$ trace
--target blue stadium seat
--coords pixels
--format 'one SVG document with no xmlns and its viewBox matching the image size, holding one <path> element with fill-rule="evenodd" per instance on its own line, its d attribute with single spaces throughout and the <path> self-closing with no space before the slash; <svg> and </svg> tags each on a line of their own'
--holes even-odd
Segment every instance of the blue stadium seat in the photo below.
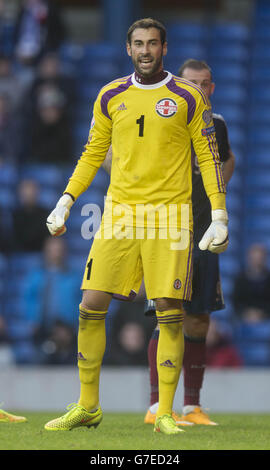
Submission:
<svg viewBox="0 0 270 470">
<path fill-rule="evenodd" d="M 117 78 L 121 77 L 121 72 L 120 65 L 111 59 L 106 59 L 100 58 L 90 62 L 84 62 L 80 70 L 81 75 L 83 79 L 96 80 L 104 81 L 104 84 L 108 83 Z"/>
<path fill-rule="evenodd" d="M 246 205 L 247 209 L 258 210 L 262 210 L 269 211 L 270 209 L 270 193 L 264 193 L 266 192 L 259 193 L 259 195 L 256 191 L 253 195 L 248 193 L 245 198 Z"/>
<path fill-rule="evenodd" d="M 186 22 L 169 23 L 167 26 L 167 32 L 168 38 L 170 42 L 174 41 L 178 41 L 185 40 L 190 42 L 194 42 L 201 43 L 207 40 L 209 35 L 209 31 L 206 25 L 198 22 L 194 22 L 184 21 Z"/>
<path fill-rule="evenodd" d="M 205 47 L 201 44 L 192 43 L 188 42 L 180 41 L 179 44 L 173 44 L 169 49 L 167 56 L 164 57 L 164 64 L 166 64 L 166 61 L 170 61 L 170 64 L 174 60 L 178 69 L 182 61 L 187 59 L 191 57 L 195 59 L 203 59 L 206 55 L 206 51 Z"/>
<path fill-rule="evenodd" d="M 48 187 L 52 187 L 59 188 L 63 183 L 63 170 L 55 165 L 38 164 L 38 165 L 32 164 L 34 165 L 28 165 L 24 166 L 20 176 L 21 179 L 24 179 L 28 178 L 36 180 L 40 185 Z"/>
<path fill-rule="evenodd" d="M 229 136 L 230 142 L 232 146 L 242 146 L 246 144 L 246 134 L 245 130 L 242 126 L 232 125 L 231 124 L 229 131 Z"/>
<path fill-rule="evenodd" d="M 223 103 L 227 106 L 230 102 L 234 106 L 238 105 L 242 105 L 246 103 L 247 96 L 247 92 L 246 88 L 238 84 L 224 84 L 221 86 L 217 87 L 211 99 L 213 103 L 214 109 L 218 109 L 222 112 L 222 106 L 218 108 L 215 105 L 216 102 Z"/>
<path fill-rule="evenodd" d="M 259 87 L 251 87 L 250 92 L 250 98 L 252 102 L 252 105 L 265 104 L 266 102 L 269 103 L 270 99 L 270 88 L 266 86 L 263 86 Z"/>
<path fill-rule="evenodd" d="M 74 42 L 65 42 L 60 46 L 59 51 L 60 61 L 76 64 L 77 66 L 80 65 L 83 59 L 84 53 L 84 49 L 82 44 L 78 44 Z"/>
<path fill-rule="evenodd" d="M 259 124 L 264 125 L 264 124 L 269 125 L 270 123 L 270 112 L 269 105 L 262 103 L 261 104 L 252 106 L 250 111 L 249 120 L 250 127 L 253 132 L 254 125 L 255 126 Z"/>
<path fill-rule="evenodd" d="M 77 88 L 78 99 L 81 100 L 93 103 L 102 87 L 106 85 L 106 80 L 98 80 L 93 81 L 89 80 L 82 80 L 79 85 L 78 90 Z"/>
<path fill-rule="evenodd" d="M 270 364 L 270 348 L 268 344 L 261 343 L 255 344 L 244 343 L 243 345 L 240 341 L 237 345 L 244 362 L 244 366 L 255 366 L 268 367 Z"/>
<path fill-rule="evenodd" d="M 237 22 L 223 22 L 221 23 L 217 23 L 212 25 L 211 30 L 211 36 L 213 41 L 219 40 L 236 43 L 239 42 L 245 43 L 249 40 L 250 34 L 250 28 L 243 23 Z"/>
<path fill-rule="evenodd" d="M 64 184 L 62 186 L 60 185 L 56 188 L 42 188 L 39 195 L 39 203 L 42 207 L 50 209 L 54 209 L 55 205 L 59 198 L 60 191 L 62 191 Z"/>
<path fill-rule="evenodd" d="M 254 145 L 251 144 L 248 153 L 247 151 L 246 163 L 249 167 L 250 169 L 252 168 L 256 168 L 262 166 L 267 169 L 268 168 L 270 168 L 270 161 L 268 152 L 267 148 L 259 143 Z"/>
<path fill-rule="evenodd" d="M 224 252 L 220 258 L 220 269 L 223 277 L 225 275 L 233 276 L 238 272 L 239 268 L 239 260 L 234 257 L 236 256 L 231 256 L 227 253 L 229 252 Z"/>
<path fill-rule="evenodd" d="M 6 186 L 2 186 L 1 188 L 0 186 L 0 207 L 8 209 L 11 209 L 15 207 L 16 205 L 16 195 L 13 188 L 11 187 Z"/>
<path fill-rule="evenodd" d="M 226 197 L 226 201 L 228 208 L 229 211 L 235 213 L 240 213 L 242 208 L 242 202 L 240 197 L 234 193 L 233 194 L 230 190 L 230 182 L 228 186 L 229 189 Z"/>
<path fill-rule="evenodd" d="M 258 365 L 265 366 L 270 365 L 270 320 L 261 322 L 257 324 L 252 323 L 252 324 L 243 323 L 239 325 L 235 328 L 235 339 L 243 355 L 246 365 Z"/>
<path fill-rule="evenodd" d="M 9 260 L 10 264 L 11 273 L 13 274 L 20 275 L 24 275 L 28 272 L 33 269 L 39 268 L 41 266 L 42 262 L 43 259 L 41 254 L 39 253 L 22 253 L 20 252 L 15 254 L 11 255 Z"/>
<path fill-rule="evenodd" d="M 249 232 L 254 231 L 259 234 L 260 233 L 270 232 L 270 217 L 268 216 L 266 217 L 263 209 L 262 207 L 262 212 L 258 214 L 258 211 L 249 211 L 249 213 L 245 219 L 244 224 L 244 229 Z"/>
<path fill-rule="evenodd" d="M 16 364 L 39 364 L 38 355 L 38 351 L 30 340 L 24 340 L 20 341 L 16 341 L 12 346 L 12 350 L 15 360 Z"/>
<path fill-rule="evenodd" d="M 211 66 L 213 76 L 213 80 L 218 86 L 222 86 L 223 82 L 229 82 L 227 81 L 235 82 L 243 84 L 247 81 L 248 75 L 246 67 L 243 64 L 233 63 L 228 66 L 224 67 L 222 60 L 220 61 L 214 60 L 216 61 L 211 61 L 209 65 Z"/>
<path fill-rule="evenodd" d="M 117 61 L 120 55 L 119 45 L 111 42 L 95 42 L 91 43 L 88 43 L 83 46 L 83 61 L 90 61 L 98 59 Z"/>
<path fill-rule="evenodd" d="M 267 190 L 270 194 L 270 187 L 269 183 L 270 177 L 270 173 L 269 169 L 268 171 L 263 167 L 262 166 L 261 170 L 257 170 L 257 171 L 254 169 L 246 175 L 245 181 L 248 188 L 252 191 L 252 190 L 259 191 L 263 192 L 264 195 Z"/>
<path fill-rule="evenodd" d="M 209 61 L 211 62 L 217 59 L 224 61 L 224 66 L 228 66 L 225 61 L 231 62 L 235 62 L 235 61 L 239 63 L 246 64 L 249 58 L 249 49 L 245 46 L 241 44 L 237 44 L 217 41 L 212 43 L 209 49 Z"/>
<path fill-rule="evenodd" d="M 2 166 L 1 164 L 0 175 L 0 186 L 7 185 L 9 186 L 16 185 L 18 181 L 18 169 L 13 165 L 7 164 L 3 164 Z"/>
<path fill-rule="evenodd" d="M 258 58 L 254 57 L 251 59 L 250 78 L 256 88 L 258 84 L 262 86 L 266 86 L 270 79 L 270 63 L 268 64 L 261 64 L 261 62 L 256 60 Z"/>
<path fill-rule="evenodd" d="M 0 254 L 0 275 L 5 277 L 8 271 L 9 267 L 8 257 L 5 255 L 1 253 Z"/>
<path fill-rule="evenodd" d="M 253 145 L 259 144 L 261 145 L 265 145 L 267 149 L 268 147 L 269 149 L 270 141 L 270 137 L 269 128 L 266 124 L 262 125 L 262 124 L 257 125 L 256 123 L 251 127 L 249 135 L 249 142 Z"/>
</svg>

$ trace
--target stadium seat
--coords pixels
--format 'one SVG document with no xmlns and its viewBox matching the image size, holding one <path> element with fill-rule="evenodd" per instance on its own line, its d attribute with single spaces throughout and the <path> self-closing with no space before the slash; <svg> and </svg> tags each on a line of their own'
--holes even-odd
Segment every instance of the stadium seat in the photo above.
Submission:
<svg viewBox="0 0 270 470">
<path fill-rule="evenodd" d="M 13 165 L 7 164 L 3 164 L 1 165 L 0 176 L 0 186 L 7 185 L 9 186 L 16 185 L 18 181 L 18 169 Z"/>
<path fill-rule="evenodd" d="M 270 137 L 269 128 L 266 124 L 262 125 L 258 125 L 257 126 L 255 122 L 250 129 L 249 138 L 249 142 L 253 145 L 259 144 L 261 145 L 265 145 L 267 149 L 270 143 Z"/>
<path fill-rule="evenodd" d="M 261 210 L 264 209 L 265 211 L 269 211 L 270 209 L 270 193 L 264 193 L 266 192 L 259 193 L 255 192 L 254 194 L 250 193 L 247 194 L 245 200 L 247 209 L 257 210 Z"/>
<path fill-rule="evenodd" d="M 231 62 L 235 62 L 243 64 L 246 64 L 249 58 L 249 49 L 244 45 L 237 43 L 231 43 L 221 42 L 217 41 L 212 43 L 209 49 L 209 61 L 211 62 L 217 59 L 224 61 L 224 66 L 226 66 L 226 61 Z"/>
<path fill-rule="evenodd" d="M 30 178 L 36 180 L 40 185 L 48 187 L 52 187 L 59 188 L 63 183 L 63 170 L 55 165 L 51 165 L 41 164 L 37 165 L 26 165 L 21 172 L 20 177 L 22 179 Z"/>
<path fill-rule="evenodd" d="M 254 168 L 255 169 L 263 165 L 263 166 L 266 170 L 270 168 L 270 161 L 268 152 L 266 148 L 259 143 L 257 144 L 251 144 L 249 149 L 247 153 L 246 162 L 249 168 L 250 169 Z"/>
<path fill-rule="evenodd" d="M 252 108 L 250 111 L 249 120 L 249 124 L 251 127 L 252 131 L 254 127 L 254 123 L 262 125 L 269 125 L 270 123 L 270 112 L 269 105 L 262 103 L 256 106 L 252 106 Z M 270 75 L 269 78 L 270 80 Z"/>
<path fill-rule="evenodd" d="M 100 41 L 102 42 L 93 42 L 84 44 L 83 49 L 83 61 L 99 59 L 108 60 L 108 59 L 114 61 L 114 60 L 118 60 L 119 55 L 119 45 L 112 42 L 104 42 Z"/>
<path fill-rule="evenodd" d="M 64 186 L 65 185 L 59 185 L 59 187 L 55 188 L 42 188 L 39 195 L 39 203 L 42 207 L 50 209 L 53 209 L 58 200 L 61 193 Z"/>
<path fill-rule="evenodd" d="M 212 70 L 213 76 L 213 80 L 218 86 L 222 86 L 225 81 L 225 83 L 229 81 L 239 83 L 242 87 L 246 82 L 248 77 L 246 68 L 243 64 L 233 63 L 228 66 L 224 67 L 223 61 L 211 61 L 209 65 L 210 65 Z"/>
<path fill-rule="evenodd" d="M 88 103 L 92 102 L 93 103 L 102 87 L 106 84 L 106 80 L 98 80 L 93 81 L 89 80 L 82 80 L 79 85 L 77 91 L 78 99 L 82 101 L 82 100 L 88 102 Z"/>
<path fill-rule="evenodd" d="M 213 41 L 217 41 L 217 40 L 226 42 L 241 43 L 245 43 L 249 40 L 250 34 L 250 28 L 243 23 L 237 22 L 221 22 L 212 25 L 211 30 L 211 37 Z"/>
<path fill-rule="evenodd" d="M 13 188 L 11 187 L 4 186 L 0 187 L 0 207 L 4 208 L 5 209 L 11 209 L 15 207 L 16 205 L 16 193 L 15 193 Z"/>
<path fill-rule="evenodd" d="M 83 79 L 87 79 L 95 81 L 96 80 L 104 81 L 104 85 L 121 76 L 121 72 L 120 65 L 111 59 L 105 59 L 100 58 L 93 61 L 84 62 L 80 69 L 80 73 Z"/>
<path fill-rule="evenodd" d="M 14 274 L 19 275 L 24 275 L 28 272 L 33 269 L 39 268 L 41 266 L 42 262 L 42 256 L 39 252 L 37 253 L 22 253 L 21 252 L 14 254 L 10 255 L 10 258 L 9 258 L 11 274 L 14 275 Z"/>
<path fill-rule="evenodd" d="M 238 105 L 242 105 L 246 103 L 247 96 L 247 92 L 246 88 L 238 84 L 223 84 L 221 87 L 217 87 L 211 99 L 214 105 L 215 109 L 219 109 L 215 105 L 217 101 L 226 105 L 230 103 L 234 106 Z M 220 106 L 220 113 L 222 111 L 222 106 Z"/>
<path fill-rule="evenodd" d="M 263 167 L 259 170 L 255 171 L 254 169 L 246 175 L 245 182 L 250 191 L 260 191 L 264 193 L 264 195 L 267 190 L 270 194 L 270 187 L 269 183 L 270 177 L 269 171 L 268 171 Z"/>
<path fill-rule="evenodd" d="M 236 274 L 238 272 L 239 268 L 239 260 L 234 257 L 229 255 L 228 252 L 224 252 L 220 258 L 220 268 L 222 275 L 227 275 L 231 276 Z"/>
<path fill-rule="evenodd" d="M 252 106 L 255 105 L 269 103 L 270 101 L 270 91 L 269 87 L 265 86 L 260 86 L 262 87 L 251 87 L 250 92 L 250 98 Z"/>
<path fill-rule="evenodd" d="M 244 362 L 244 366 L 269 367 L 270 363 L 270 350 L 269 345 L 260 343 L 255 344 L 245 343 L 244 344 L 240 342 L 241 343 L 237 343 L 240 352 Z"/>
<path fill-rule="evenodd" d="M 164 57 L 164 65 L 168 60 L 171 64 L 174 60 L 178 68 L 181 64 L 182 61 L 187 59 L 187 58 L 191 57 L 195 59 L 204 59 L 206 55 L 206 51 L 205 47 L 201 44 L 192 43 L 181 41 L 177 44 L 174 44 L 169 48 L 167 56 Z"/>
<path fill-rule="evenodd" d="M 206 25 L 198 22 L 191 22 L 187 21 L 185 22 L 169 23 L 167 26 L 167 33 L 169 42 L 171 43 L 175 41 L 181 41 L 201 43 L 207 41 L 209 34 L 209 30 Z"/>
<path fill-rule="evenodd" d="M 83 59 L 84 53 L 84 49 L 82 44 L 78 44 L 74 42 L 65 42 L 60 45 L 59 52 L 60 60 L 64 62 L 67 62 L 72 64 L 76 64 L 77 67 L 80 66 Z"/>
</svg>

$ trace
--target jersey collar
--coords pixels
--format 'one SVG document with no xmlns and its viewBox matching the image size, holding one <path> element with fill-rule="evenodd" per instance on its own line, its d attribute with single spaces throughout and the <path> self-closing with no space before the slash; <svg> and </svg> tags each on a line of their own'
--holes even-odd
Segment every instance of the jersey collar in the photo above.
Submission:
<svg viewBox="0 0 270 470">
<path fill-rule="evenodd" d="M 138 87 L 136 88 L 146 89 L 144 90 L 151 89 L 155 89 L 167 84 L 171 79 L 172 78 L 172 74 L 170 72 L 164 71 L 167 73 L 166 77 L 162 80 L 156 83 L 149 84 L 145 84 L 141 83 L 136 80 L 136 72 L 133 73 L 131 77 L 131 80 L 134 86 Z"/>
</svg>

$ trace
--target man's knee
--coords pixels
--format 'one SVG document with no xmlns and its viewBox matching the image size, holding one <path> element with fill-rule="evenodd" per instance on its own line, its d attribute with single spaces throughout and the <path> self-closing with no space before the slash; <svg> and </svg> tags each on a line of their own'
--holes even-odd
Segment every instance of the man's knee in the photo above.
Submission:
<svg viewBox="0 0 270 470">
<path fill-rule="evenodd" d="M 166 311 L 169 310 L 182 310 L 182 300 L 178 299 L 171 298 L 167 298 L 163 297 L 165 298 L 157 298 L 155 302 L 156 302 L 156 310 L 160 312 Z"/>
<path fill-rule="evenodd" d="M 88 310 L 101 311 L 107 311 L 109 307 L 112 297 L 112 295 L 108 293 L 102 291 L 88 290 L 84 290 L 83 293 L 81 305 L 84 308 Z"/>
<path fill-rule="evenodd" d="M 206 338 L 209 326 L 210 319 L 209 314 L 203 314 L 193 315 L 195 314 L 189 315 L 185 314 L 184 321 L 184 331 L 186 336 L 193 338 Z"/>
</svg>

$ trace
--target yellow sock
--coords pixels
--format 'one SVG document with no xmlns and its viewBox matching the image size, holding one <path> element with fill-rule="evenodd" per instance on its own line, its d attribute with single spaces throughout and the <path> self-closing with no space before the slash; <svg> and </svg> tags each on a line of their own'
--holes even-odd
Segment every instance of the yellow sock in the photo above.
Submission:
<svg viewBox="0 0 270 470">
<path fill-rule="evenodd" d="M 78 337 L 78 363 L 80 382 L 81 386 L 79 404 L 89 411 L 96 409 L 99 404 L 99 387 L 100 371 L 106 345 L 105 317 L 107 312 L 95 311 L 91 311 L 81 307 L 80 304 L 79 328 Z"/>
<path fill-rule="evenodd" d="M 157 356 L 157 367 L 159 379 L 159 405 L 157 413 L 157 416 L 161 416 L 164 414 L 171 414 L 172 412 L 174 398 L 182 366 L 184 350 L 183 319 L 183 311 L 176 309 L 161 312 L 157 311 L 156 314 L 160 329 Z"/>
</svg>

